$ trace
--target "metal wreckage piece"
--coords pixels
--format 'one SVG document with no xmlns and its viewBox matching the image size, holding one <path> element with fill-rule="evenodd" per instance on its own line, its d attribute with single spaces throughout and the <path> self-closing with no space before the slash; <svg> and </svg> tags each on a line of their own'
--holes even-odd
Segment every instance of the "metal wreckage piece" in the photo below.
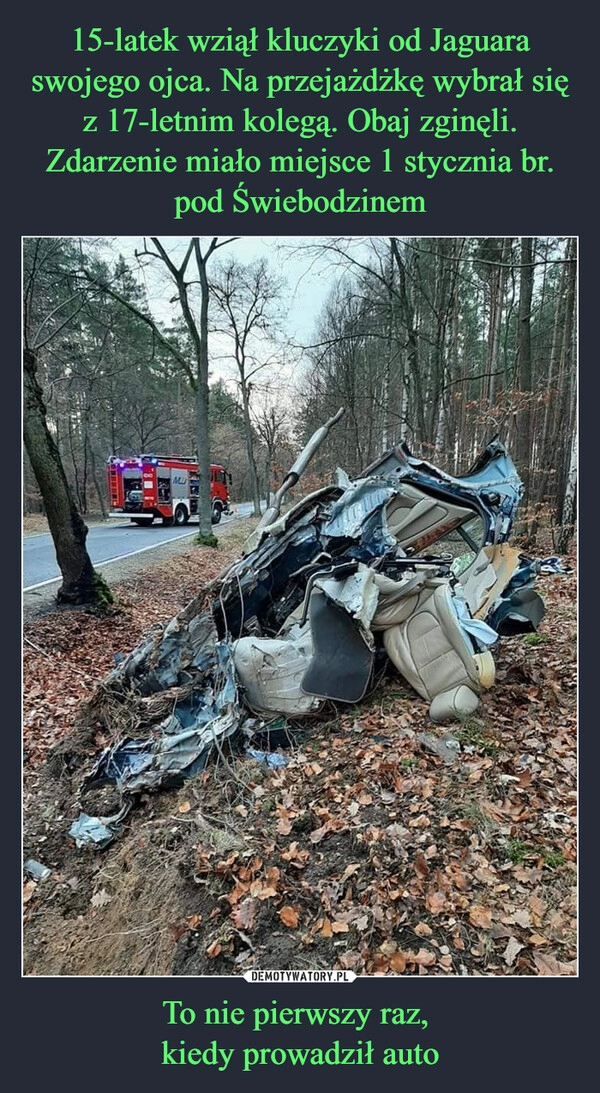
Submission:
<svg viewBox="0 0 600 1093">
<path fill-rule="evenodd" d="M 307 496 L 280 516 L 280 504 L 343 411 L 339 411 L 309 441 L 236 561 L 160 632 L 151 634 L 111 672 L 104 685 L 114 691 L 149 696 L 174 688 L 183 695 L 146 739 L 121 739 L 102 754 L 83 789 L 110 780 L 121 792 L 122 806 L 116 816 L 99 818 L 82 814 L 69 831 L 79 845 L 105 846 L 119 830 L 119 825 L 139 791 L 177 784 L 200 771 L 228 738 L 240 731 L 251 737 L 258 718 L 267 723 L 278 715 L 297 717 L 318 712 L 325 702 L 358 703 L 368 691 L 377 654 L 383 649 L 399 673 L 429 704 L 430 718 L 437 723 L 466 716 L 477 708 L 481 692 L 494 683 L 494 663 L 490 648 L 500 636 L 534 631 L 545 613 L 542 600 L 532 587 L 540 565 L 508 544 L 523 485 L 504 446 L 494 438 L 465 476 L 455 477 L 412 455 L 405 442 L 385 454 L 352 481 L 339 469 L 333 483 Z"/>
</svg>

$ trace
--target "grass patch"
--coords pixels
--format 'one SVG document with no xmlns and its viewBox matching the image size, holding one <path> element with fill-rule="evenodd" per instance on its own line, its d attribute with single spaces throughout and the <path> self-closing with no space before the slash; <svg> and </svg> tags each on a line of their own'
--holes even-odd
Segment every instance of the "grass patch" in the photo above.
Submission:
<svg viewBox="0 0 600 1093">
<path fill-rule="evenodd" d="M 102 575 L 98 571 L 94 570 L 94 583 L 98 606 L 101 608 L 105 608 L 115 602 L 113 595 L 107 583 Z"/>
<path fill-rule="evenodd" d="M 514 864 L 520 864 L 528 855 L 532 853 L 532 847 L 523 841 L 517 838 L 509 839 L 507 849 L 507 855 L 510 861 Z"/>
<path fill-rule="evenodd" d="M 495 821 L 483 811 L 479 802 L 475 799 L 469 799 L 452 811 L 459 815 L 462 818 L 470 821 L 475 828 L 489 841 L 496 827 Z"/>
<path fill-rule="evenodd" d="M 453 734 L 459 741 L 462 747 L 471 747 L 484 754 L 490 756 L 494 756 L 499 748 L 499 743 L 486 729 L 485 723 L 476 718 L 466 718 L 454 732 Z"/>
<path fill-rule="evenodd" d="M 524 636 L 522 640 L 529 645 L 536 645 L 548 643 L 550 640 L 549 636 L 545 634 L 536 633 L 532 633 Z"/>
<path fill-rule="evenodd" d="M 253 517 L 238 519 L 225 526 L 219 536 L 219 542 L 227 547 L 237 551 L 241 549 L 258 522 L 258 518 Z"/>
<path fill-rule="evenodd" d="M 551 869 L 557 869 L 565 863 L 564 855 L 560 852 L 554 852 L 550 851 L 544 854 L 544 864 Z"/>
</svg>

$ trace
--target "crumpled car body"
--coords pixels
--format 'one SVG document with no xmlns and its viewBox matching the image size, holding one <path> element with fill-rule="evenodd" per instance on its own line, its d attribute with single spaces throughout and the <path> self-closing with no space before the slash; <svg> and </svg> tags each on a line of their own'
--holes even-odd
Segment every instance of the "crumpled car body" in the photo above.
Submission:
<svg viewBox="0 0 600 1093">
<path fill-rule="evenodd" d="M 307 496 L 266 526 L 259 525 L 248 541 L 242 555 L 160 633 L 151 635 L 115 668 L 104 685 L 148 696 L 170 689 L 183 693 L 147 740 L 121 740 L 102 755 L 89 782 L 111 778 L 127 794 L 197 773 L 226 736 L 281 715 L 298 718 L 318 712 L 327 701 L 354 703 L 364 698 L 374 677 L 375 660 L 386 655 L 403 678 L 429 703 L 430 717 L 438 722 L 467 716 L 477 708 L 481 693 L 495 682 L 492 647 L 500 635 L 535 630 L 544 613 L 543 601 L 532 588 L 539 565 L 510 545 L 509 539 L 523 486 L 504 446 L 495 438 L 467 474 L 456 477 L 411 454 L 405 443 L 386 453 L 352 482 L 340 469 L 331 484 Z M 85 843 L 85 814 L 73 835 Z"/>
<path fill-rule="evenodd" d="M 535 629 L 543 614 L 542 600 L 531 588 L 536 563 L 522 560 L 508 541 L 523 487 L 512 461 L 500 441 L 494 439 L 467 474 L 457 478 L 414 456 L 404 443 L 386 454 L 352 482 L 340 471 L 334 484 L 308 497 L 254 537 L 244 557 L 223 575 L 213 613 L 220 638 L 232 640 L 234 664 L 248 705 L 258 712 L 305 713 L 318 707 L 318 700 L 359 701 L 369 687 L 377 647 L 383 646 L 394 665 L 419 694 L 428 699 L 434 721 L 470 713 L 477 707 L 479 695 L 495 678 L 490 648 L 500 634 Z"/>
</svg>

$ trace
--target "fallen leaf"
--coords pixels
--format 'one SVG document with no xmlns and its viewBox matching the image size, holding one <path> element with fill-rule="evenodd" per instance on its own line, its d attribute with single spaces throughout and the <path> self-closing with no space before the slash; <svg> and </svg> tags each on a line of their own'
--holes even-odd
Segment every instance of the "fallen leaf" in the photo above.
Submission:
<svg viewBox="0 0 600 1093">
<path fill-rule="evenodd" d="M 191 803 L 188 801 L 184 801 L 178 808 L 178 812 L 183 814 L 189 812 L 191 809 Z"/>
<path fill-rule="evenodd" d="M 504 961 L 508 966 L 512 966 L 517 955 L 525 946 L 512 935 L 509 940 L 503 955 Z"/>
<path fill-rule="evenodd" d="M 298 844 L 295 840 L 294 842 L 292 842 L 287 850 L 281 852 L 281 857 L 292 865 L 297 868 L 304 868 L 310 857 L 310 851 L 303 849 L 299 849 Z"/>
<path fill-rule="evenodd" d="M 228 857 L 227 859 L 219 861 L 216 866 L 217 873 L 222 874 L 228 872 L 233 864 L 239 857 L 238 851 L 233 851 Z"/>
<path fill-rule="evenodd" d="M 329 824 L 327 823 L 319 828 L 312 831 L 309 837 L 312 843 L 317 844 L 329 833 L 331 829 Z"/>
<path fill-rule="evenodd" d="M 444 892 L 440 890 L 428 893 L 425 900 L 426 908 L 433 914 L 439 914 L 446 908 L 446 897 Z"/>
<path fill-rule="evenodd" d="M 529 913 L 526 909 L 522 909 L 515 912 L 513 916 L 513 921 L 518 925 L 524 928 L 528 928 L 531 924 L 531 918 Z"/>
<path fill-rule="evenodd" d="M 405 970 L 407 962 L 407 953 L 399 951 L 393 954 L 390 958 L 390 966 L 392 970 L 398 974 L 402 974 Z"/>
<path fill-rule="evenodd" d="M 91 905 L 97 908 L 101 908 L 110 902 L 113 898 L 104 888 L 93 895 L 90 901 Z"/>
<path fill-rule="evenodd" d="M 432 965 L 436 962 L 436 958 L 435 954 L 427 950 L 421 949 L 415 954 L 413 953 L 409 954 L 412 961 L 416 963 L 417 965 L 426 967 Z"/>
<path fill-rule="evenodd" d="M 242 897 L 247 895 L 250 887 L 249 883 L 242 883 L 237 881 L 235 886 L 231 893 L 228 894 L 226 898 L 232 906 L 239 902 Z"/>
<path fill-rule="evenodd" d="M 419 922 L 414 928 L 414 932 L 421 937 L 427 936 L 431 936 L 432 930 L 427 923 L 423 922 Z"/>
<path fill-rule="evenodd" d="M 206 953 L 210 958 L 214 958 L 220 954 L 222 950 L 222 946 L 218 941 L 214 941 L 206 948 Z"/>
<path fill-rule="evenodd" d="M 379 950 L 383 955 L 388 956 L 397 952 L 397 943 L 391 940 L 388 940 L 381 943 Z"/>
<path fill-rule="evenodd" d="M 250 898 L 243 901 L 232 911 L 231 916 L 235 926 L 243 930 L 250 930 L 254 924 L 256 915 L 256 902 Z"/>
<path fill-rule="evenodd" d="M 507 814 L 505 809 L 496 803 L 484 799 L 479 801 L 479 806 L 484 814 L 493 820 L 500 823 L 505 820 Z"/>
<path fill-rule="evenodd" d="M 291 928 L 296 928 L 298 924 L 298 912 L 292 907 L 286 904 L 279 912 L 279 916 L 286 927 Z"/>
<path fill-rule="evenodd" d="M 334 933 L 344 933 L 349 931 L 349 927 L 348 923 L 335 920 L 331 924 L 331 928 Z"/>
<path fill-rule="evenodd" d="M 536 952 L 533 957 L 534 962 L 538 970 L 539 975 L 545 976 L 568 975 L 572 975 L 576 974 L 575 961 L 564 963 L 560 962 L 553 953 L 544 954 Z"/>
<path fill-rule="evenodd" d="M 360 867 L 359 863 L 350 863 L 346 868 L 340 880 L 341 883 L 344 883 L 350 876 L 354 874 L 358 871 Z"/>
<path fill-rule="evenodd" d="M 489 929 L 491 926 L 492 917 L 490 909 L 479 905 L 474 905 L 470 908 L 469 915 L 469 921 L 475 926 L 484 929 Z"/>
<path fill-rule="evenodd" d="M 504 925 L 495 921 L 490 930 L 490 936 L 495 939 L 510 938 L 513 933 L 511 925 Z"/>
<path fill-rule="evenodd" d="M 28 880 L 23 886 L 23 902 L 28 902 L 36 890 L 37 886 L 36 882 L 33 880 Z"/>
<path fill-rule="evenodd" d="M 547 903 L 543 900 L 533 894 L 528 901 L 528 905 L 531 911 L 534 925 L 539 926 L 541 925 L 547 909 Z"/>
<path fill-rule="evenodd" d="M 262 901 L 263 900 L 275 897 L 277 894 L 277 889 L 272 886 L 265 886 L 260 888 L 256 893 L 257 898 Z"/>
<path fill-rule="evenodd" d="M 429 872 L 429 866 L 423 854 L 419 852 L 415 855 L 414 862 L 414 868 L 417 875 L 425 878 Z"/>
</svg>

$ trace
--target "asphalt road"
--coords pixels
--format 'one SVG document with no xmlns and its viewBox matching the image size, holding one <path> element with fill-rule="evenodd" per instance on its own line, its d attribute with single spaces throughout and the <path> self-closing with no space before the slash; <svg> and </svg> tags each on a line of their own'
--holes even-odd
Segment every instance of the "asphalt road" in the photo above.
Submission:
<svg viewBox="0 0 600 1093">
<path fill-rule="evenodd" d="M 164 527 L 158 522 L 149 527 L 139 527 L 130 523 L 117 520 L 88 528 L 87 547 L 93 564 L 105 564 L 138 554 L 142 561 L 145 553 L 174 540 L 194 536 L 198 531 L 198 520 L 194 517 L 184 528 Z M 60 573 L 51 536 L 47 532 L 24 537 L 23 543 L 23 592 L 28 591 L 60 579 Z M 236 515 L 223 518 L 217 528 L 225 525 L 238 518 L 249 515 L 253 509 L 251 503 L 235 504 Z"/>
</svg>

